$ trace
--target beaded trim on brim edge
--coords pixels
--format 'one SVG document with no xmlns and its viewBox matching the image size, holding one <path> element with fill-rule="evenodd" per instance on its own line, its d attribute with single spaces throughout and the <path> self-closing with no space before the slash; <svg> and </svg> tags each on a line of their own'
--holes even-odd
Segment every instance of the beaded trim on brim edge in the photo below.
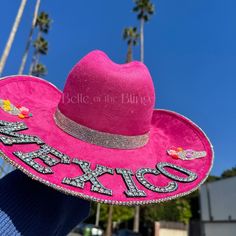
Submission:
<svg viewBox="0 0 236 236">
<path fill-rule="evenodd" d="M 210 173 L 213 166 L 214 158 L 214 150 L 212 145 L 209 139 L 202 129 L 189 119 L 186 117 L 175 112 L 169 110 L 163 109 L 159 109 L 157 110 L 165 111 L 177 114 L 183 117 L 200 130 L 211 145 L 212 157 L 211 165 L 208 172 L 203 180 L 194 188 L 189 191 L 174 195 L 175 196 L 168 197 L 161 199 L 156 200 L 138 201 L 133 201 L 127 202 L 112 200 L 106 200 L 94 197 L 74 191 L 68 190 L 62 187 L 45 180 L 35 175 L 34 175 L 13 161 L 8 157 L 0 150 L 0 157 L 1 157 L 10 164 L 21 171 L 32 179 L 44 184 L 47 186 L 57 190 L 65 194 L 70 195 L 77 197 L 79 197 L 85 200 L 101 203 L 113 205 L 134 206 L 153 204 L 167 201 L 175 199 L 179 197 L 182 197 L 187 195 L 197 190 L 206 180 Z"/>
</svg>

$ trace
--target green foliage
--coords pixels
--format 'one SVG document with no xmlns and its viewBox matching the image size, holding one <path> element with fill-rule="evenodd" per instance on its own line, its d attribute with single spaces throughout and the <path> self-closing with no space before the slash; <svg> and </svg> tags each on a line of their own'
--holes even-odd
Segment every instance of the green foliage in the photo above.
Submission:
<svg viewBox="0 0 236 236">
<path fill-rule="evenodd" d="M 137 33 L 137 28 L 135 27 L 128 27 L 124 29 L 123 32 L 123 39 L 127 41 L 128 45 L 135 45 L 133 46 L 137 45 L 138 40 L 140 36 L 138 32 Z"/>
<path fill-rule="evenodd" d="M 225 170 L 221 175 L 221 177 L 222 179 L 230 177 L 236 176 L 236 167 L 234 167 L 228 170 Z"/>
<path fill-rule="evenodd" d="M 48 14 L 44 12 L 41 12 L 38 16 L 36 22 L 36 27 L 38 27 L 40 32 L 47 33 L 48 33 L 52 20 L 50 19 Z"/>
<path fill-rule="evenodd" d="M 189 202 L 185 199 L 181 198 L 166 202 L 155 205 L 146 206 L 142 207 L 142 212 L 141 216 L 142 220 L 152 224 L 155 221 L 165 220 L 168 221 L 174 221 L 181 222 L 186 224 L 188 223 L 190 218 L 191 218 L 191 211 Z"/>
<path fill-rule="evenodd" d="M 200 219 L 199 210 L 199 191 L 197 190 L 186 196 L 174 200 L 153 205 L 141 206 L 141 221 L 150 225 L 152 225 L 154 221 L 172 221 L 181 222 L 187 224 L 190 219 Z M 134 208 L 122 206 L 113 206 L 113 216 L 112 220 L 119 223 L 128 221 L 134 217 Z M 226 170 L 222 173 L 221 177 L 217 176 L 213 176 L 211 175 L 207 177 L 207 182 L 211 182 L 219 180 L 225 178 L 229 177 L 236 176 L 236 167 Z M 106 225 L 108 217 L 109 205 L 101 204 L 101 208 L 100 219 L 102 225 Z M 93 205 L 91 213 L 92 223 L 95 219 L 96 209 L 96 204 Z"/>
<path fill-rule="evenodd" d="M 149 20 L 151 15 L 154 14 L 155 9 L 154 4 L 149 1 L 151 0 L 134 0 L 135 6 L 133 9 L 133 11 L 137 13 L 137 17 L 139 20 L 142 19 L 145 21 L 147 21 Z"/>
<path fill-rule="evenodd" d="M 35 26 L 38 30 L 38 34 L 36 39 L 33 44 L 34 50 L 34 51 L 31 64 L 30 67 L 30 74 L 38 76 L 45 76 L 47 73 L 46 67 L 42 64 L 39 63 L 40 56 L 43 55 L 47 55 L 48 51 L 48 42 L 42 36 L 42 34 L 44 34 L 48 33 L 49 30 L 51 25 L 52 20 L 50 19 L 48 14 L 44 12 L 41 12 L 37 17 Z"/>
<path fill-rule="evenodd" d="M 199 190 L 196 190 L 189 194 L 181 198 L 181 199 L 185 199 L 189 204 L 190 206 L 191 216 L 192 214 L 191 219 L 198 220 L 200 219 L 200 207 L 199 203 L 200 205 L 199 196 Z"/>
<path fill-rule="evenodd" d="M 220 179 L 220 177 L 211 175 L 209 175 L 206 181 L 207 182 L 212 182 L 216 181 Z"/>
<path fill-rule="evenodd" d="M 46 75 L 47 73 L 47 71 L 46 66 L 40 63 L 36 64 L 33 68 L 32 73 L 32 75 L 39 77 L 42 77 Z"/>
<path fill-rule="evenodd" d="M 134 214 L 134 208 L 123 206 L 113 206 L 113 215 L 112 220 L 120 223 L 121 222 L 127 221 L 133 218 Z M 101 222 L 106 223 L 108 218 L 109 205 L 101 204 L 100 219 Z"/>
<path fill-rule="evenodd" d="M 48 52 L 48 42 L 42 37 L 37 38 L 34 42 L 33 47 L 34 45 L 35 49 L 38 53 L 46 55 Z"/>
</svg>

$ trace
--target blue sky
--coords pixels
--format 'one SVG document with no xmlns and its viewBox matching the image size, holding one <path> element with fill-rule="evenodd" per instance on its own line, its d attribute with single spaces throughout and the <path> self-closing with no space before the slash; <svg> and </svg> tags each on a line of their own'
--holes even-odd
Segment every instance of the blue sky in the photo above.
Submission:
<svg viewBox="0 0 236 236">
<path fill-rule="evenodd" d="M 150 22 L 145 25 L 145 63 L 151 72 L 156 88 L 156 107 L 174 110 L 188 117 L 199 125 L 207 134 L 213 143 L 215 151 L 215 163 L 211 174 L 220 175 L 223 170 L 236 166 L 236 156 L 235 152 L 236 144 L 236 63 L 236 16 L 235 12 L 236 4 L 234 0 L 223 1 L 219 0 L 159 0 L 154 2 L 156 6 L 156 13 L 152 18 Z M 104 51 L 117 63 L 123 63 L 126 55 L 127 45 L 122 39 L 122 29 L 127 26 L 138 26 L 139 24 L 134 13 L 132 13 L 133 2 L 129 0 L 111 1 L 107 0 L 99 1 L 80 1 L 76 0 L 62 1 L 42 0 L 40 9 L 48 12 L 53 20 L 52 28 L 47 38 L 49 42 L 49 54 L 41 60 L 48 67 L 49 74 L 44 78 L 62 89 L 68 73 L 74 64 L 87 53 L 94 49 L 100 49 Z M 35 1 L 29 0 L 27 5 L 9 57 L 3 75 L 16 74 L 18 70 L 30 27 Z M 0 11 L 0 54 L 4 47 L 19 5 L 20 0 L 2 0 Z M 135 59 L 139 60 L 139 51 L 137 46 L 134 53 Z"/>
</svg>

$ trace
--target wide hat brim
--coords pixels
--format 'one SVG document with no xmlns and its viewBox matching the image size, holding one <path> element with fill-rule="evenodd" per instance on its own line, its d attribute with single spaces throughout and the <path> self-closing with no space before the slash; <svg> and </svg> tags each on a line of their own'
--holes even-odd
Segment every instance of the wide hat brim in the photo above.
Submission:
<svg viewBox="0 0 236 236">
<path fill-rule="evenodd" d="M 174 112 L 165 110 L 153 110 L 152 125 L 148 144 L 141 148 L 126 150 L 108 148 L 99 146 L 82 141 L 66 133 L 57 126 L 54 119 L 54 114 L 62 94 L 55 86 L 46 81 L 36 77 L 28 76 L 12 76 L 3 78 L 0 82 L 0 99 L 9 99 L 12 104 L 19 104 L 30 109 L 33 116 L 22 120 L 15 116 L 0 109 L 0 120 L 11 122 L 24 122 L 29 129 L 17 132 L 24 134 L 36 136 L 40 138 L 43 142 L 71 158 L 70 164 L 66 164 L 60 163 L 49 168 L 54 172 L 50 174 L 43 174 L 34 169 L 12 153 L 16 152 L 29 153 L 40 149 L 39 144 L 19 144 L 7 145 L 0 141 L 0 155 L 11 164 L 22 171 L 33 179 L 38 181 L 50 187 L 71 195 L 98 202 L 119 205 L 140 205 L 165 201 L 186 195 L 197 189 L 206 179 L 211 169 L 213 162 L 213 150 L 210 141 L 201 129 L 191 121 L 183 116 Z M 76 187 L 63 183 L 62 180 L 66 178 L 74 178 L 81 176 L 85 173 L 78 164 L 72 162 L 74 158 L 84 161 L 89 163 L 91 171 L 95 170 L 97 165 L 100 165 L 114 170 L 113 174 L 106 173 L 96 178 L 106 188 L 112 190 L 112 194 L 109 195 L 92 190 L 92 181 L 86 181 L 82 187 Z M 197 151 L 202 151 L 206 153 L 204 157 L 191 160 L 185 160 L 178 158 L 172 158 L 166 151 L 172 147 L 180 147 Z M 139 196 L 131 197 L 126 194 L 128 187 L 122 176 L 115 171 L 118 168 L 132 171 L 131 178 L 138 190 L 145 192 L 145 196 Z M 163 174 L 155 172 L 156 168 L 159 163 L 165 163 L 182 168 L 195 174 L 194 180 L 188 181 L 180 181 L 188 176 L 187 172 L 165 166 L 165 170 L 169 173 L 175 176 L 179 176 L 179 180 Z M 174 182 L 178 185 L 174 191 L 167 192 L 155 191 L 154 186 L 161 188 L 167 185 Z M 137 171 L 146 169 L 145 180 L 147 185 L 141 183 L 137 178 Z M 40 158 L 34 160 L 43 166 L 46 166 Z M 154 170 L 153 174 L 149 171 Z"/>
</svg>

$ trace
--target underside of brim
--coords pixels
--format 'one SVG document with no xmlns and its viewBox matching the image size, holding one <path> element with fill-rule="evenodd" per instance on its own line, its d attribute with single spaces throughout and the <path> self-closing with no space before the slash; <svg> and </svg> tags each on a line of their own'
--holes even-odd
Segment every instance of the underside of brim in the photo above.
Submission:
<svg viewBox="0 0 236 236">
<path fill-rule="evenodd" d="M 14 154 L 16 152 L 20 152 L 24 154 L 40 150 L 42 145 L 36 143 L 7 145 L 0 141 L 0 155 L 6 160 L 32 178 L 38 181 L 65 193 L 80 197 L 84 199 L 105 203 L 119 205 L 140 205 L 165 201 L 188 194 L 197 189 L 206 179 L 211 169 L 213 161 L 213 150 L 209 140 L 202 130 L 192 122 L 186 118 L 174 112 L 163 110 L 154 110 L 149 143 L 144 147 L 131 150 L 121 150 L 102 147 L 87 143 L 75 138 L 64 132 L 56 125 L 53 117 L 61 96 L 61 91 L 49 83 L 36 77 L 26 76 L 13 76 L 0 81 L 0 99 L 8 99 L 14 104 L 20 104 L 30 109 L 33 116 L 22 120 L 15 116 L 7 113 L 0 108 L 0 120 L 8 122 L 24 122 L 28 129 L 15 132 L 38 137 L 43 141 L 43 143 L 69 157 L 70 163 L 62 163 L 62 161 L 53 166 L 46 165 L 43 160 L 38 158 L 34 159 L 35 162 L 44 167 L 49 167 L 53 173 L 42 174 Z M 205 151 L 207 155 L 199 159 L 189 160 L 175 159 L 167 154 L 167 150 L 173 146 L 198 151 Z M 130 187 L 135 188 L 145 194 L 137 196 L 128 196 L 127 192 Z M 168 192 L 158 192 L 158 189 L 167 187 L 171 182 L 175 182 L 176 189 Z M 158 166 L 167 163 L 163 168 L 170 176 L 159 171 Z M 91 176 L 88 180 L 85 175 L 89 173 L 95 177 L 95 181 Z M 65 180 L 74 179 L 77 184 L 71 185 L 71 182 Z M 146 185 L 139 176 L 142 172 Z M 59 159 L 50 153 L 50 156 L 58 161 Z M 101 174 L 97 173 L 96 169 L 99 173 L 99 166 L 102 166 Z M 86 168 L 82 166 L 84 162 L 88 163 Z M 106 191 L 99 192 L 103 186 Z M 98 191 L 96 188 L 96 181 L 98 181 Z M 152 190 L 151 186 L 158 187 Z M 82 181 L 81 176 L 86 177 Z M 191 173 L 194 178 L 190 179 Z M 172 168 L 176 166 L 179 168 Z"/>
</svg>

